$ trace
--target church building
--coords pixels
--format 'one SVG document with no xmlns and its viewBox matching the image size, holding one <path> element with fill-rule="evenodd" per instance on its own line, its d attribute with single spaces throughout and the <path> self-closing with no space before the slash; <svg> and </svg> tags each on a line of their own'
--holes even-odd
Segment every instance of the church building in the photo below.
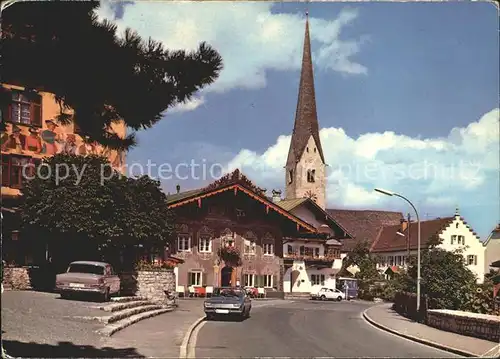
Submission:
<svg viewBox="0 0 500 359">
<path fill-rule="evenodd" d="M 397 212 L 338 210 L 327 209 L 327 167 L 320 138 L 315 93 L 309 22 L 306 16 L 302 64 L 295 119 L 290 147 L 285 168 L 285 194 L 283 199 L 281 190 L 272 190 L 272 196 L 266 196 L 266 190 L 256 186 L 238 170 L 204 188 L 170 195 L 168 201 L 178 218 L 178 239 L 171 252 L 185 261 L 177 269 L 177 288 L 180 293 L 202 294 L 218 286 L 239 285 L 258 288 L 265 295 L 281 296 L 285 293 L 298 293 L 307 294 L 321 286 L 336 288 L 336 279 L 347 251 L 351 249 L 358 239 L 373 241 L 382 225 L 399 224 L 403 214 Z"/>
</svg>

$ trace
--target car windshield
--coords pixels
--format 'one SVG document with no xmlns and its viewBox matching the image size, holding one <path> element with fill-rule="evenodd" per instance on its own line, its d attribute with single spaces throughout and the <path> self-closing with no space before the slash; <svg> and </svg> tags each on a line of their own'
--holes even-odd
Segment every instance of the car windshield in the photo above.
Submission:
<svg viewBox="0 0 500 359">
<path fill-rule="evenodd" d="M 103 275 L 104 273 L 104 267 L 98 265 L 86 264 L 71 264 L 68 269 L 67 273 L 81 273 L 90 274 Z"/>
<path fill-rule="evenodd" d="M 222 297 L 239 297 L 237 298 L 244 296 L 244 292 L 243 291 L 239 289 L 227 288 L 217 288 L 214 292 L 213 296 Z"/>
</svg>

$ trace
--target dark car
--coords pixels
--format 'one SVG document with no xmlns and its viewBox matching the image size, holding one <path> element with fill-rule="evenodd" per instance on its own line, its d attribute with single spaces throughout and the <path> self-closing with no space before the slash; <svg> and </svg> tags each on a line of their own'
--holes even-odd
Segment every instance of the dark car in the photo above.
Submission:
<svg viewBox="0 0 500 359">
<path fill-rule="evenodd" d="M 243 319 L 249 317 L 252 305 L 251 301 L 244 288 L 236 287 L 223 287 L 221 288 L 215 288 L 213 295 L 204 302 L 204 309 L 207 319 L 211 320 L 218 316 L 236 316 Z"/>
</svg>

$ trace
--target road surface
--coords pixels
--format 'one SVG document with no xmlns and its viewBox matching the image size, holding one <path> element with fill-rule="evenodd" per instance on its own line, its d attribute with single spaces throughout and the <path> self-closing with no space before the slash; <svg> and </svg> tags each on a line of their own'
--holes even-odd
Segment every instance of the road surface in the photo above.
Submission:
<svg viewBox="0 0 500 359">
<path fill-rule="evenodd" d="M 373 327 L 362 318 L 361 313 L 369 306 L 362 302 L 328 302 L 299 300 L 294 302 L 286 302 L 252 309 L 251 317 L 243 322 L 231 321 L 209 321 L 204 323 L 193 340 L 196 358 L 206 357 L 401 357 L 421 358 L 438 357 L 458 357 L 458 356 L 406 340 Z"/>
</svg>

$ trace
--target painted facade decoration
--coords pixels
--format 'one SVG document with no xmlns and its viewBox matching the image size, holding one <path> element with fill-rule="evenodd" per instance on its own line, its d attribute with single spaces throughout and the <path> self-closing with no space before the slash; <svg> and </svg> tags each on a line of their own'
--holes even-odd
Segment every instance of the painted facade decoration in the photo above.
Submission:
<svg viewBox="0 0 500 359">
<path fill-rule="evenodd" d="M 58 123 L 56 119 L 60 109 L 51 93 L 41 92 L 37 94 L 26 94 L 22 87 L 2 85 L 12 92 L 12 100 L 8 107 L 1 109 L 3 126 L 0 136 L 0 144 L 2 155 L 2 195 L 18 195 L 21 184 L 19 163 L 39 163 L 42 158 L 60 153 L 79 155 L 97 154 L 107 157 L 114 168 L 122 172 L 124 172 L 125 154 L 118 151 L 105 148 L 79 135 L 77 130 L 73 124 L 65 125 Z M 126 136 L 126 130 L 124 124 L 114 124 L 111 130 L 121 136 Z"/>
</svg>

